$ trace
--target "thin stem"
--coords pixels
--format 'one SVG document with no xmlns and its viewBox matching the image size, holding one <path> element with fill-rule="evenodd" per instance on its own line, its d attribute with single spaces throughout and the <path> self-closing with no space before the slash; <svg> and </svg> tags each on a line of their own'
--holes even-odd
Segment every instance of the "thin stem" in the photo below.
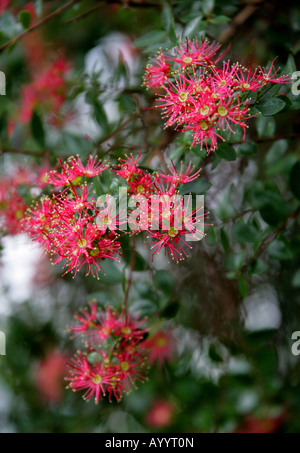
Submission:
<svg viewBox="0 0 300 453">
<path fill-rule="evenodd" d="M 46 155 L 50 152 L 46 150 L 41 150 L 39 151 L 23 149 L 13 148 L 9 148 L 1 149 L 0 147 L 0 155 L 3 154 L 12 153 L 16 154 L 29 155 L 37 157 L 41 157 Z"/>
</svg>

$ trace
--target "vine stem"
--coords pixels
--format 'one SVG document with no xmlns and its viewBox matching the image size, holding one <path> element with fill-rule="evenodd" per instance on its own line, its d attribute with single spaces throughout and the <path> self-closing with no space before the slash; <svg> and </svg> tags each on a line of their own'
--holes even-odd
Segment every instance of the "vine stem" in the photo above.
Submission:
<svg viewBox="0 0 300 453">
<path fill-rule="evenodd" d="M 136 257 L 135 241 L 135 237 L 133 234 L 132 238 L 131 242 L 132 242 L 131 252 L 129 266 L 129 276 L 127 281 L 127 285 L 125 293 L 125 295 L 123 303 L 123 312 L 124 316 L 126 315 L 128 302 L 129 295 L 133 280 L 133 273 L 135 265 Z"/>
</svg>

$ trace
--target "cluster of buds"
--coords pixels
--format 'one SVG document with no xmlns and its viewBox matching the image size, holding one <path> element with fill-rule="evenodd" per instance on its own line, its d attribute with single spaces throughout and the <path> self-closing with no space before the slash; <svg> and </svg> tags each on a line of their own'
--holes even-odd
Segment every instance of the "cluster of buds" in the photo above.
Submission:
<svg viewBox="0 0 300 453">
<path fill-rule="evenodd" d="M 146 319 L 129 314 L 125 314 L 124 310 L 120 313 L 110 306 L 106 306 L 104 310 L 98 308 L 96 302 L 92 302 L 88 308 L 82 310 L 79 314 L 75 314 L 77 323 L 69 328 L 74 337 L 80 337 L 84 342 L 86 349 L 84 353 L 78 352 L 70 363 L 70 374 L 66 379 L 69 383 L 67 387 L 75 391 L 85 390 L 83 398 L 89 401 L 94 397 L 97 404 L 107 394 L 109 401 L 120 401 L 124 393 L 128 393 L 137 387 L 137 382 L 145 382 L 149 365 L 148 364 L 154 361 L 151 355 L 154 343 L 145 338 L 148 336 L 148 329 L 144 327 Z M 162 363 L 162 356 L 169 360 L 171 347 L 170 334 L 166 336 L 163 332 L 159 332 L 155 335 L 169 340 L 168 347 L 159 345 L 155 348 L 163 350 L 161 356 L 156 349 L 156 355 Z"/>
<path fill-rule="evenodd" d="M 162 115 L 165 120 L 165 127 L 172 126 L 176 128 L 181 127 L 181 131 L 191 131 L 193 138 L 191 148 L 199 143 L 202 150 L 204 144 L 208 153 L 216 148 L 218 138 L 223 140 L 222 131 L 228 130 L 234 134 L 236 125 L 242 129 L 244 139 L 247 126 L 246 122 L 251 116 L 249 112 L 249 93 L 260 91 L 268 84 L 278 83 L 282 84 L 290 81 L 290 76 L 277 76 L 278 70 L 272 74 L 275 59 L 269 69 L 259 67 L 253 71 L 249 68 L 242 67 L 238 62 L 233 64 L 229 61 L 220 64 L 219 62 L 223 55 L 217 55 L 221 45 L 214 42 L 191 40 L 187 38 L 185 43 L 181 43 L 171 51 L 164 52 L 160 50 L 157 55 L 146 68 L 144 83 L 146 87 L 157 89 L 159 105 L 155 108 L 162 108 Z"/>
</svg>

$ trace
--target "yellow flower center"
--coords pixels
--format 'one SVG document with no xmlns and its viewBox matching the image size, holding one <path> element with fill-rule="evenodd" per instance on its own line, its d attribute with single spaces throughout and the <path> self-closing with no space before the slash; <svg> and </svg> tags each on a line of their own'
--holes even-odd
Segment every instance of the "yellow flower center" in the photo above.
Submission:
<svg viewBox="0 0 300 453">
<path fill-rule="evenodd" d="M 22 210 L 17 210 L 16 209 L 15 214 L 16 219 L 21 219 L 23 217 L 23 213 Z"/>
<path fill-rule="evenodd" d="M 157 337 L 156 344 L 157 346 L 162 347 L 166 345 L 166 339 L 163 337 L 159 337 L 158 339 Z"/>
<path fill-rule="evenodd" d="M 100 251 L 98 247 L 94 247 L 90 252 L 91 257 L 92 256 L 94 256 L 98 255 Z"/>
<path fill-rule="evenodd" d="M 248 83 L 244 83 L 243 86 L 243 88 L 248 89 L 250 89 L 250 84 Z"/>
<path fill-rule="evenodd" d="M 79 210 L 83 208 L 84 207 L 84 203 L 79 203 L 75 205 L 74 208 L 75 210 Z"/>
<path fill-rule="evenodd" d="M 183 62 L 187 64 L 190 64 L 192 62 L 192 58 L 190 57 L 185 57 L 184 59 L 183 57 Z"/>
<path fill-rule="evenodd" d="M 83 238 L 81 238 L 77 243 L 77 244 L 79 248 L 83 248 L 86 247 L 87 241 Z"/>
<path fill-rule="evenodd" d="M 98 374 L 94 376 L 92 380 L 94 384 L 98 385 L 99 384 L 102 382 L 102 379 L 100 375 Z"/>
<path fill-rule="evenodd" d="M 207 115 L 209 112 L 209 107 L 207 106 L 203 106 L 200 111 L 202 115 Z"/>
<path fill-rule="evenodd" d="M 208 126 L 206 122 L 204 121 L 203 120 L 200 124 L 200 128 L 204 131 L 206 131 L 208 128 Z"/>
<path fill-rule="evenodd" d="M 223 117 L 227 115 L 228 111 L 225 107 L 221 106 L 219 106 L 218 109 L 218 114 Z"/>
<path fill-rule="evenodd" d="M 176 237 L 178 234 L 178 230 L 173 227 L 171 227 L 168 231 L 169 236 L 172 237 Z"/>
<path fill-rule="evenodd" d="M 73 181 L 72 179 L 72 184 L 75 185 L 79 185 L 81 183 L 82 177 L 83 176 L 77 176 L 76 179 L 75 177 Z"/>
<path fill-rule="evenodd" d="M 131 328 L 127 326 L 121 328 L 121 332 L 125 335 L 129 335 L 131 332 Z"/>
<path fill-rule="evenodd" d="M 105 224 L 111 224 L 112 222 L 111 218 L 110 220 L 108 216 L 106 216 L 106 218 L 105 216 L 103 220 Z"/>
<path fill-rule="evenodd" d="M 121 365 L 122 372 L 123 371 L 128 371 L 129 367 L 129 363 L 126 361 L 122 361 L 124 362 L 121 362 L 120 366 Z"/>
<path fill-rule="evenodd" d="M 179 97 L 180 101 L 185 102 L 188 98 L 188 93 L 186 92 L 181 92 L 179 95 Z"/>
<path fill-rule="evenodd" d="M 144 186 L 143 185 L 139 185 L 137 188 L 137 192 L 139 193 L 143 193 L 145 190 Z"/>
</svg>

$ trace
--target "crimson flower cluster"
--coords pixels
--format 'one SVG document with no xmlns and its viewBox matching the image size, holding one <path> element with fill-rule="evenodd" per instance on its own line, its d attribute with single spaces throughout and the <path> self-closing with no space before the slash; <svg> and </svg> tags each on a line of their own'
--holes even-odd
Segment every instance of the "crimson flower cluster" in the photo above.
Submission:
<svg viewBox="0 0 300 453">
<path fill-rule="evenodd" d="M 218 138 L 224 141 L 221 132 L 227 130 L 235 134 L 235 127 L 239 126 L 243 131 L 245 137 L 247 119 L 251 117 L 249 113 L 249 100 L 248 95 L 252 92 L 257 92 L 263 89 L 267 84 L 284 83 L 290 81 L 290 76 L 277 76 L 278 70 L 273 73 L 274 59 L 269 69 L 261 67 L 254 70 L 242 66 L 238 63 L 225 62 L 219 63 L 222 56 L 217 54 L 221 46 L 216 42 L 211 43 L 207 40 L 191 40 L 187 38 L 185 43 L 181 43 L 171 51 L 159 51 L 157 55 L 146 68 L 144 82 L 146 87 L 157 89 L 159 105 L 156 107 L 162 109 L 162 115 L 165 120 L 165 126 L 181 127 L 181 131 L 191 131 L 193 138 L 191 148 L 199 143 L 201 150 L 205 146 L 208 153 L 216 148 Z"/>
<path fill-rule="evenodd" d="M 60 161 L 61 171 L 53 170 L 46 174 L 46 182 L 54 187 L 53 195 L 43 197 L 28 209 L 22 223 L 23 230 L 42 246 L 51 257 L 54 265 L 64 261 L 65 273 L 73 272 L 75 277 L 80 268 L 84 268 L 86 273 L 99 278 L 99 271 L 103 270 L 101 263 L 105 258 L 119 261 L 122 251 L 119 235 L 137 234 L 145 230 L 148 235 L 146 243 L 153 249 L 152 257 L 163 249 L 170 259 L 174 259 L 177 262 L 187 256 L 186 248 L 192 248 L 186 241 L 200 240 L 204 236 L 203 225 L 204 215 L 202 202 L 194 208 L 191 195 L 185 197 L 184 203 L 178 192 L 179 186 L 195 180 L 199 175 L 199 171 L 194 173 L 190 164 L 185 171 L 182 164 L 178 172 L 173 164 L 168 174 L 162 172 L 152 173 L 137 166 L 140 155 L 135 159 L 128 156 L 111 170 L 127 181 L 130 197 L 129 208 L 125 215 L 120 206 L 118 215 L 116 211 L 116 200 L 108 194 L 103 206 L 98 203 L 90 180 L 108 169 L 108 165 L 99 161 L 94 157 L 89 157 L 85 166 L 78 157 L 70 157 L 67 162 Z M 127 224 L 127 213 L 130 230 L 120 226 Z M 132 208 L 132 201 L 136 208 Z"/>
<path fill-rule="evenodd" d="M 65 273 L 74 272 L 74 277 L 82 267 L 86 269 L 86 274 L 90 273 L 99 278 L 99 270 L 102 269 L 101 262 L 104 258 L 118 260 L 121 253 L 121 245 L 116 239 L 115 232 L 108 229 L 99 228 L 96 220 L 99 210 L 96 205 L 95 194 L 91 194 L 92 185 L 86 184 L 91 178 L 98 175 L 109 167 L 95 158 L 89 157 L 85 166 L 78 157 L 70 157 L 67 162 L 60 162 L 63 171 L 53 170 L 47 174 L 47 183 L 53 185 L 58 191 L 51 197 L 44 197 L 37 203 L 27 210 L 27 214 L 23 222 L 23 228 L 32 238 L 45 248 L 46 252 L 52 256 L 55 264 L 64 260 Z"/>
<path fill-rule="evenodd" d="M 137 386 L 137 382 L 145 382 L 148 369 L 148 363 L 152 363 L 157 359 L 161 364 L 164 359 L 170 358 L 170 334 L 166 335 L 162 332 L 158 332 L 151 341 L 145 339 L 148 334 L 148 329 L 144 326 L 146 319 L 124 313 L 124 309 L 121 314 L 110 306 L 106 306 L 104 310 L 98 308 L 96 302 L 92 302 L 89 307 L 74 315 L 78 323 L 69 328 L 74 337 L 80 337 L 86 346 L 86 351 L 77 353 L 69 364 L 70 374 L 66 379 L 69 383 L 67 387 L 75 391 L 85 390 L 83 398 L 89 401 L 94 397 L 97 403 L 107 394 L 109 401 L 115 400 L 120 401 L 124 392 L 128 393 Z M 160 342 L 156 345 L 156 339 L 160 337 Z"/>
<path fill-rule="evenodd" d="M 120 159 L 120 163 L 114 171 L 127 181 L 129 192 L 134 203 L 138 208 L 129 212 L 128 221 L 134 235 L 146 230 L 147 236 L 146 245 L 150 246 L 153 251 L 152 258 L 163 249 L 168 258 L 178 262 L 188 255 L 187 250 L 192 248 L 186 241 L 200 241 L 204 235 L 204 216 L 202 199 L 194 209 L 191 195 L 186 195 L 184 200 L 179 194 L 179 187 L 195 180 L 199 177 L 200 170 L 193 173 L 194 169 L 190 163 L 184 171 L 182 161 L 179 172 L 174 165 L 168 168 L 168 174 L 161 172 L 150 173 L 146 170 L 139 167 L 138 162 L 142 154 L 135 159 L 128 156 L 124 159 Z"/>
</svg>

